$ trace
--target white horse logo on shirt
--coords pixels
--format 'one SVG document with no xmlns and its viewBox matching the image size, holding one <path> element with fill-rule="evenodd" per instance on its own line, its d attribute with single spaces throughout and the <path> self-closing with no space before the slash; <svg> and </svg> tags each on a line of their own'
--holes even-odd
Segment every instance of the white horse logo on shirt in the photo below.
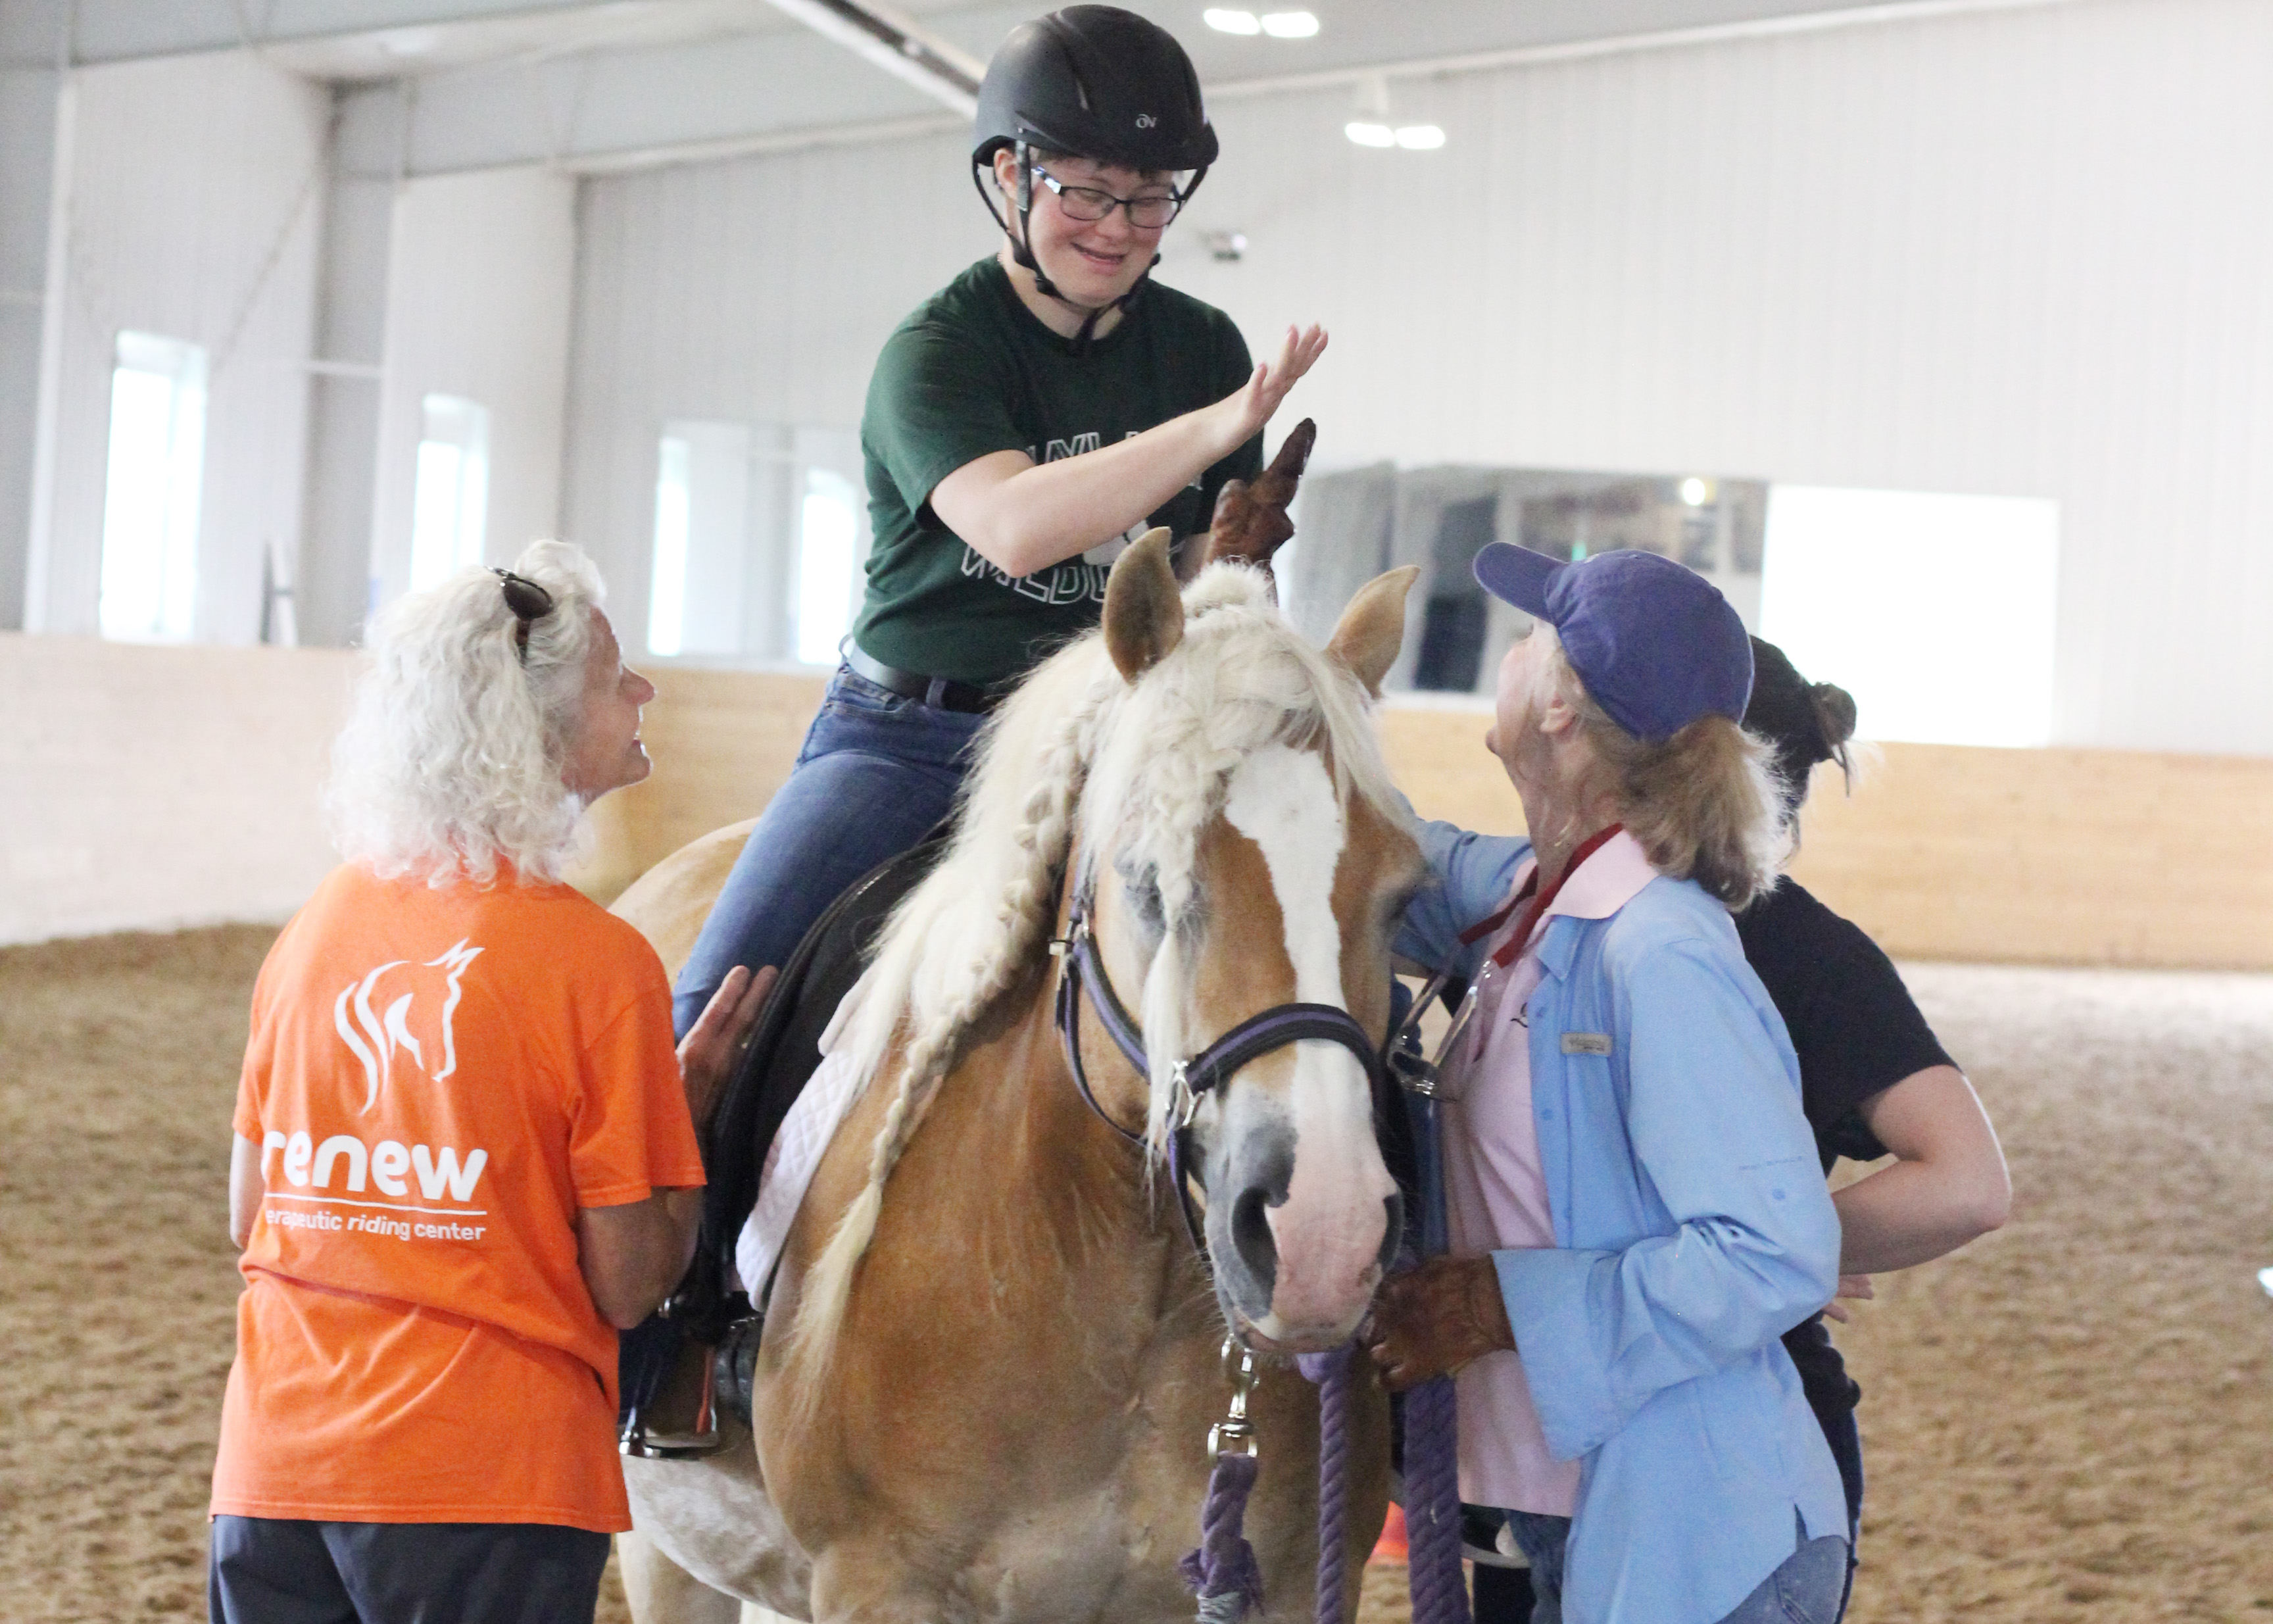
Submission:
<svg viewBox="0 0 2273 1624">
<path fill-rule="evenodd" d="M 453 1018 L 461 996 L 461 981 L 468 966 L 484 951 L 463 939 L 422 967 L 444 971 L 438 1030 L 427 1026 L 424 1044 L 412 1029 L 418 989 L 404 992 L 386 1005 L 383 1015 L 373 1009 L 372 994 L 383 976 L 410 963 L 403 959 L 383 964 L 342 990 L 334 1003 L 334 1022 L 341 1037 L 362 1064 L 367 1079 L 367 1094 L 361 1111 L 369 1113 L 390 1081 L 395 1050 L 403 1049 L 433 1082 L 440 1083 L 454 1074 L 456 1064 Z M 428 1059 L 431 1044 L 439 1068 Z"/>
</svg>

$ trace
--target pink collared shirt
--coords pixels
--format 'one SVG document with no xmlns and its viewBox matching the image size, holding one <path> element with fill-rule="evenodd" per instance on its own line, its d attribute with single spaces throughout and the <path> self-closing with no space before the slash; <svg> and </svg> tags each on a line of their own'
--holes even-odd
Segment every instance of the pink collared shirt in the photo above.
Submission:
<svg viewBox="0 0 2273 1624">
<path fill-rule="evenodd" d="M 1519 956 L 1505 967 L 1492 959 L 1523 921 L 1520 908 L 1487 941 L 1474 992 L 1477 1006 L 1446 1064 L 1449 1086 L 1440 1123 L 1452 1252 L 1472 1257 L 1498 1250 L 1553 1247 L 1556 1242 L 1534 1121 L 1526 1007 L 1542 974 L 1538 955 L 1549 917 L 1604 919 L 1616 914 L 1657 875 L 1639 841 L 1621 831 L 1570 873 Z M 1467 1503 L 1566 1516 L 1572 1515 L 1580 1473 L 1579 1462 L 1555 1460 L 1547 1447 L 1519 1357 L 1498 1351 L 1473 1362 L 1457 1375 L 1460 1493 Z M 1536 870 L 1528 861 L 1519 869 L 1512 895 L 1520 895 Z"/>
</svg>

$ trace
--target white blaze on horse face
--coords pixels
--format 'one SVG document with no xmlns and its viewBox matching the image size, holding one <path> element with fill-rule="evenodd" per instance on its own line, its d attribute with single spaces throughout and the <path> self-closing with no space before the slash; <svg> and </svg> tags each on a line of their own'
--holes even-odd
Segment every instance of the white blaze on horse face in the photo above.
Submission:
<svg viewBox="0 0 2273 1624">
<path fill-rule="evenodd" d="M 1395 1192 L 1375 1141 L 1369 1081 L 1356 1056 L 1337 1043 L 1307 1040 L 1295 1045 L 1290 1112 L 1296 1141 L 1287 1201 L 1266 1211 L 1277 1255 L 1271 1312 L 1257 1328 L 1273 1339 L 1307 1339 L 1323 1330 L 1346 1335 L 1371 1297 L 1387 1221 L 1384 1201 Z M 1230 777 L 1225 805 L 1227 820 L 1262 851 L 1280 906 L 1296 1001 L 1347 1009 L 1341 977 L 1341 936 L 1332 903 L 1335 877 L 1347 840 L 1346 815 L 1321 756 L 1276 743 L 1251 755 Z"/>
</svg>

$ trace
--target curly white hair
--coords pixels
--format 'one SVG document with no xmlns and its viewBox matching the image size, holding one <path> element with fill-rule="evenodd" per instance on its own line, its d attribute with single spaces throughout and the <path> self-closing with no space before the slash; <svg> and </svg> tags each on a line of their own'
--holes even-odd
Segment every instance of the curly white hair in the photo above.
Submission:
<svg viewBox="0 0 2273 1624">
<path fill-rule="evenodd" d="M 600 575 L 581 548 L 556 541 L 538 541 L 521 553 L 512 569 L 549 592 L 553 608 L 529 623 L 525 657 L 516 645 L 517 621 L 495 571 L 474 567 L 388 605 L 371 621 L 348 723 L 335 743 L 324 802 L 334 843 L 343 856 L 389 878 L 415 875 L 437 887 L 461 879 L 492 883 L 503 864 L 526 883 L 555 881 L 570 853 L 584 803 L 562 783 L 566 750 L 581 718 L 587 660 L 595 640 L 593 614 L 605 596 Z"/>
</svg>

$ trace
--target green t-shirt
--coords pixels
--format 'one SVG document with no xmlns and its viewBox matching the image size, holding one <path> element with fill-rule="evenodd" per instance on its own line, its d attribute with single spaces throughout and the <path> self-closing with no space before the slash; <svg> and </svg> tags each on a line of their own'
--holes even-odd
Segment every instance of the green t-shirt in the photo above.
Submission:
<svg viewBox="0 0 2273 1624">
<path fill-rule="evenodd" d="M 1175 289 L 1149 282 L 1116 327 L 1083 355 L 1023 307 L 1001 265 L 991 258 L 976 263 L 923 304 L 888 339 L 873 374 L 863 416 L 862 440 L 874 537 L 856 641 L 873 658 L 906 671 L 976 684 L 1020 675 L 1061 642 L 1098 623 L 1111 560 L 1149 525 L 1167 525 L 1180 539 L 1207 528 L 1220 486 L 1231 477 L 1255 478 L 1261 468 L 1261 436 L 1214 465 L 1150 517 L 1149 524 L 1024 577 L 1011 578 L 942 525 L 927 504 L 945 476 L 993 452 L 1023 450 L 1039 464 L 1097 449 L 1227 396 L 1246 381 L 1252 367 L 1242 335 L 1226 314 Z"/>
</svg>

